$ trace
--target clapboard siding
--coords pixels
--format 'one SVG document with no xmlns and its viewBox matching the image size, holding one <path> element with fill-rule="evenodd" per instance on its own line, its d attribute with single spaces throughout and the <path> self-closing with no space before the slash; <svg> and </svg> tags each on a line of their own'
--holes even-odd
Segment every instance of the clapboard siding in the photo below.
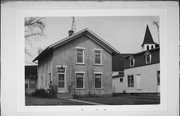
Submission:
<svg viewBox="0 0 180 116">
<path fill-rule="evenodd" d="M 129 93 L 151 93 L 158 92 L 157 77 L 157 71 L 161 70 L 159 68 L 159 63 L 155 64 L 153 64 L 139 67 L 127 69 L 125 71 L 126 88 L 126 92 Z M 132 87 L 128 87 L 128 83 L 127 78 L 128 75 L 134 75 L 134 85 L 136 86 Z M 136 79 L 136 75 L 139 74 L 141 75 L 141 88 L 139 91 L 137 88 Z"/>
</svg>

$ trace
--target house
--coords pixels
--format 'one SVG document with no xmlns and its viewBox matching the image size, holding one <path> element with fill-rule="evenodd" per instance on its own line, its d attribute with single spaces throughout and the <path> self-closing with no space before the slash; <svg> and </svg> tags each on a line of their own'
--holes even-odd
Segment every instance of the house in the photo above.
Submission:
<svg viewBox="0 0 180 116">
<path fill-rule="evenodd" d="M 113 70 L 112 79 L 112 83 L 113 93 L 122 93 L 124 92 L 126 88 L 125 87 L 125 83 L 123 82 L 124 80 L 124 69 L 125 57 L 131 55 L 129 54 L 117 54 L 119 55 L 114 55 L 112 58 L 112 72 Z"/>
<path fill-rule="evenodd" d="M 89 29 L 86 28 L 74 34 L 74 30 L 70 30 L 68 37 L 53 44 L 49 46 L 38 56 L 34 60 L 34 61 L 38 60 L 38 88 L 48 89 L 50 84 L 56 86 L 58 95 L 68 94 L 73 95 L 84 96 L 88 95 L 107 96 L 111 96 L 113 91 L 112 88 L 112 56 L 120 53 L 114 48 Z"/>
<path fill-rule="evenodd" d="M 34 92 L 35 88 L 36 90 L 37 84 L 37 77 L 38 79 L 37 72 L 37 65 L 32 65 L 28 66 L 25 66 L 25 93 L 28 94 L 32 94 L 30 93 Z"/>
<path fill-rule="evenodd" d="M 148 25 L 147 25 L 145 34 L 143 42 L 141 46 L 142 47 L 142 51 L 137 53 L 129 54 L 121 54 L 114 56 L 113 57 L 113 73 L 114 71 L 112 78 L 113 92 L 116 93 L 142 93 L 155 94 L 160 92 L 160 62 L 159 55 L 160 51 L 159 46 L 157 43 L 155 43 L 150 32 Z"/>
<path fill-rule="evenodd" d="M 144 40 L 141 46 L 142 48 L 142 52 L 141 52 L 127 56 L 125 62 L 125 68 L 124 72 L 125 74 L 124 79 L 126 80 L 125 84 L 126 88 L 126 93 L 151 93 L 149 94 L 159 93 L 160 91 L 160 49 L 158 44 L 154 42 L 152 37 L 148 26 L 147 25 L 144 39 Z"/>
<path fill-rule="evenodd" d="M 125 75 L 124 79 L 126 80 L 125 87 L 126 85 L 126 93 L 159 93 L 160 91 L 160 67 L 159 52 L 159 48 L 155 48 L 153 49 L 137 53 L 126 57 L 125 66 L 125 72 L 124 70 Z"/>
</svg>

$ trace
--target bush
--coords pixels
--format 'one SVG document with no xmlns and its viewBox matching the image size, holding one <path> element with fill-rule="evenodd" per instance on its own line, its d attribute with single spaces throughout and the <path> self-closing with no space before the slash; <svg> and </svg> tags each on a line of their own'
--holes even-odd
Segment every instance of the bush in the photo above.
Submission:
<svg viewBox="0 0 180 116">
<path fill-rule="evenodd" d="M 46 91 L 43 89 L 36 89 L 35 92 L 32 93 L 32 96 L 39 97 L 46 97 Z"/>
<path fill-rule="evenodd" d="M 55 98 L 56 96 L 56 92 L 54 88 L 53 87 L 51 88 L 46 90 L 42 89 L 36 89 L 35 92 L 32 93 L 32 96 L 44 98 Z"/>
</svg>

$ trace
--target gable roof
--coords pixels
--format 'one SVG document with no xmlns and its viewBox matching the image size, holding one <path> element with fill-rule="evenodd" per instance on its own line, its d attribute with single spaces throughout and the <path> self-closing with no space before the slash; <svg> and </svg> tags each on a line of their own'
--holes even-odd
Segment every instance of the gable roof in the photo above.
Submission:
<svg viewBox="0 0 180 116">
<path fill-rule="evenodd" d="M 144 38 L 144 40 L 141 46 L 143 46 L 145 44 L 158 44 L 154 42 L 149 28 L 147 24 L 145 35 Z"/>
<path fill-rule="evenodd" d="M 87 36 L 93 41 L 105 49 L 113 55 L 115 54 L 119 54 L 119 51 L 114 48 L 108 43 L 101 38 L 96 34 L 94 32 L 87 28 L 84 29 L 78 32 L 73 34 L 73 35 L 67 37 L 53 44 L 52 44 L 49 46 L 40 54 L 33 60 L 33 62 L 40 59 L 41 58 L 48 54 L 54 49 L 63 45 L 81 36 L 84 34 Z"/>
</svg>

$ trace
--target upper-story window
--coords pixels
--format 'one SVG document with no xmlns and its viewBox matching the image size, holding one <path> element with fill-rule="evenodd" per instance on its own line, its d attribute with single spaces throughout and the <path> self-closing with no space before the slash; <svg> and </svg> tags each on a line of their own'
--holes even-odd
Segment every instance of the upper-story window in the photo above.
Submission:
<svg viewBox="0 0 180 116">
<path fill-rule="evenodd" d="M 84 48 L 77 47 L 76 49 L 77 51 L 77 57 L 76 60 L 77 58 L 76 63 L 79 64 L 84 64 Z"/>
<path fill-rule="evenodd" d="M 95 50 L 95 64 L 98 65 L 102 65 L 102 50 Z"/>
<path fill-rule="evenodd" d="M 152 54 L 149 53 L 145 54 L 146 65 L 147 64 L 151 63 L 151 55 Z"/>
<path fill-rule="evenodd" d="M 129 61 L 130 59 L 130 67 L 134 67 L 135 63 L 135 61 L 134 57 L 130 57 Z"/>
</svg>

